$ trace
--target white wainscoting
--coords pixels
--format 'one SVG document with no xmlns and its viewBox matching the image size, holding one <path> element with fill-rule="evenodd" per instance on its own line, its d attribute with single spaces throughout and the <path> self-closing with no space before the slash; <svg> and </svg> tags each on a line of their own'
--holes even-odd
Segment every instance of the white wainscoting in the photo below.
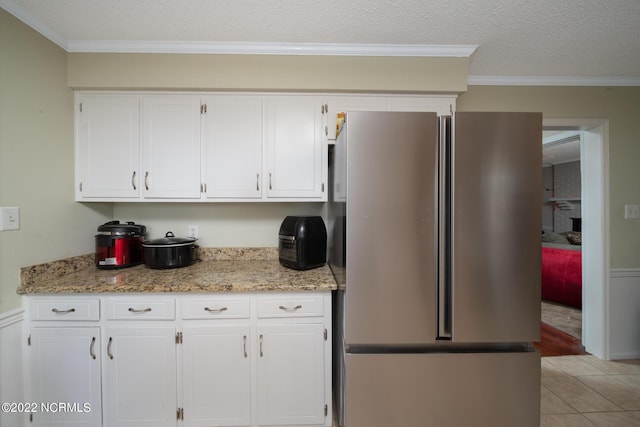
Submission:
<svg viewBox="0 0 640 427">
<path fill-rule="evenodd" d="M 23 343 L 23 328 L 24 310 L 22 308 L 0 314 L 0 402 L 24 402 L 23 359 L 22 355 Z M 0 410 L 0 426 L 5 427 L 22 427 L 25 423 L 26 419 L 26 415 L 22 413 L 6 413 Z"/>
<path fill-rule="evenodd" d="M 611 359 L 635 359 L 640 358 L 640 269 L 611 269 L 610 280 L 610 334 L 609 338 Z"/>
</svg>

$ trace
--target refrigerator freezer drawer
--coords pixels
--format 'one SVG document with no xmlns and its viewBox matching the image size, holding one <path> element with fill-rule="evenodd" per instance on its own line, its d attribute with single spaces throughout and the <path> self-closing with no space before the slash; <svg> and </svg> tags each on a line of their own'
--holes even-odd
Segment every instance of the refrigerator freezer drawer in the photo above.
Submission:
<svg viewBox="0 0 640 427">
<path fill-rule="evenodd" d="M 538 352 L 519 353 L 451 353 L 421 354 L 347 354 L 345 362 L 345 392 L 344 427 L 387 427 L 391 426 L 414 427 L 457 427 L 461 426 L 488 427 L 538 427 L 540 423 L 540 357 Z"/>
</svg>

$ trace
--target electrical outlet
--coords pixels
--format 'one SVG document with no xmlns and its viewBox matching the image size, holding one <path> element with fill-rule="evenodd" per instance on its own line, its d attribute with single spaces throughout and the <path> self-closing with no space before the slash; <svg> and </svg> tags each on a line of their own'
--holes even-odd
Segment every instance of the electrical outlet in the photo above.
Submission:
<svg viewBox="0 0 640 427">
<path fill-rule="evenodd" d="M 640 205 L 634 204 L 629 204 L 625 205 L 625 219 L 640 219 Z"/>
<path fill-rule="evenodd" d="M 4 207 L 0 209 L 0 231 L 16 230 L 20 229 L 20 211 L 18 207 Z"/>
<path fill-rule="evenodd" d="M 197 238 L 198 238 L 199 227 L 196 225 L 189 225 L 188 228 L 188 237 Z"/>
</svg>

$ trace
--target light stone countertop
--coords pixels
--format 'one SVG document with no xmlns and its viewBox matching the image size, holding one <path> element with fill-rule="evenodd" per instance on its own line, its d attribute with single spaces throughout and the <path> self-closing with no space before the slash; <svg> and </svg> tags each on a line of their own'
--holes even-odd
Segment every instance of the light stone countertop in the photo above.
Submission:
<svg viewBox="0 0 640 427">
<path fill-rule="evenodd" d="M 161 270 L 148 268 L 143 265 L 127 268 L 111 270 L 96 269 L 91 254 L 36 266 L 26 267 L 21 270 L 21 284 L 17 290 L 17 294 L 69 294 L 92 293 L 146 293 L 150 292 L 163 293 L 167 292 L 188 293 L 296 291 L 328 291 L 336 289 L 336 283 L 328 265 L 313 269 L 301 271 L 291 269 L 281 266 L 277 258 L 273 259 L 273 253 L 261 254 L 257 257 L 252 253 L 243 252 L 233 259 L 219 250 L 215 255 L 204 250 L 199 256 L 201 260 L 188 267 Z"/>
</svg>

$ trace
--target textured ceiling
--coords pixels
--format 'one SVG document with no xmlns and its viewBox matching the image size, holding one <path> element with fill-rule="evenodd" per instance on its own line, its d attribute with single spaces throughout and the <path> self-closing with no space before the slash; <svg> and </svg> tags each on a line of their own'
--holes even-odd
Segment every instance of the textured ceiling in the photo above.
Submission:
<svg viewBox="0 0 640 427">
<path fill-rule="evenodd" d="M 122 51 L 122 46 L 135 42 L 156 42 L 159 47 L 192 43 L 328 44 L 385 45 L 479 45 L 470 62 L 470 78 L 545 78 L 574 78 L 583 81 L 640 85 L 640 0 L 462 0 L 445 2 L 433 0 L 400 0 L 388 1 L 354 0 L 346 1 L 324 0 L 59 0 L 0 0 L 1 6 L 68 50 L 78 51 L 89 42 L 99 42 L 101 51 Z"/>
</svg>

